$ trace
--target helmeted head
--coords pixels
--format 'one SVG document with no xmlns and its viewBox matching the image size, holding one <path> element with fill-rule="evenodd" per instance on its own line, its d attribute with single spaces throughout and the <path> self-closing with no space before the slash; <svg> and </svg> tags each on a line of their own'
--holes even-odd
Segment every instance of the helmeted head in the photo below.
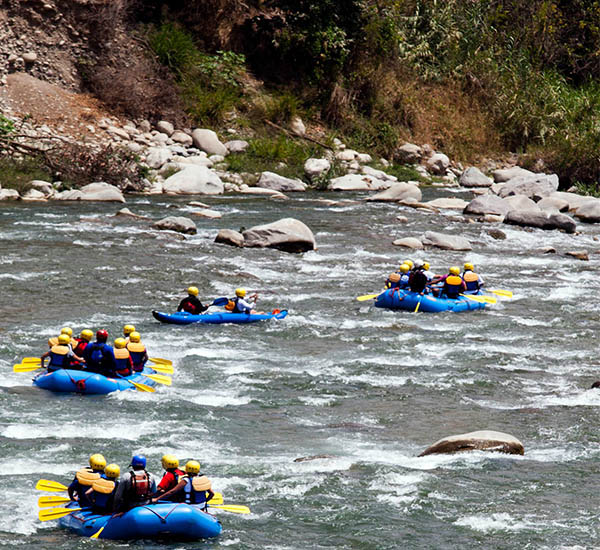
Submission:
<svg viewBox="0 0 600 550">
<path fill-rule="evenodd" d="M 104 470 L 105 475 L 109 479 L 118 479 L 120 475 L 120 468 L 117 464 L 111 463 L 106 466 Z"/>
<path fill-rule="evenodd" d="M 126 347 L 126 340 L 123 338 L 117 338 L 114 342 L 114 347 L 117 349 L 122 349 Z"/>
<path fill-rule="evenodd" d="M 172 454 L 166 454 L 162 457 L 161 461 L 163 468 L 166 470 L 177 468 L 179 467 L 179 460 Z"/>
<path fill-rule="evenodd" d="M 88 329 L 83 329 L 80 334 L 80 338 L 88 342 L 90 342 L 91 341 L 93 337 L 93 333 L 92 330 Z"/>
<path fill-rule="evenodd" d="M 460 268 L 457 266 L 453 266 L 449 268 L 449 273 L 453 275 L 459 275 L 460 273 Z"/>
<path fill-rule="evenodd" d="M 400 272 L 404 274 L 404 273 L 408 273 L 410 271 L 410 267 L 408 264 L 404 263 L 400 266 Z"/>
<path fill-rule="evenodd" d="M 132 458 L 130 466 L 134 469 L 145 469 L 147 461 L 146 462 L 146 457 L 142 455 L 134 455 Z"/>
<path fill-rule="evenodd" d="M 187 290 L 188 294 L 194 296 L 198 296 L 199 292 L 198 288 L 194 286 L 190 286 Z"/>
<path fill-rule="evenodd" d="M 126 324 L 123 328 L 123 333 L 126 337 L 130 334 L 135 331 L 135 326 L 131 324 Z"/>
<path fill-rule="evenodd" d="M 135 343 L 139 343 L 141 340 L 141 336 L 139 332 L 135 331 L 129 335 L 130 342 Z"/>
<path fill-rule="evenodd" d="M 423 264 L 420 260 L 416 260 L 414 264 L 414 270 L 418 270 L 423 269 Z"/>
<path fill-rule="evenodd" d="M 90 467 L 94 470 L 104 470 L 107 464 L 106 460 L 102 454 L 97 453 L 93 454 L 89 458 L 89 463 Z"/>
<path fill-rule="evenodd" d="M 412 269 L 414 264 L 410 259 L 408 259 L 403 261 L 403 264 L 405 264 L 409 266 L 409 269 Z"/>
<path fill-rule="evenodd" d="M 472 263 L 468 262 L 464 264 L 464 271 L 474 271 L 474 266 Z"/>
<path fill-rule="evenodd" d="M 61 334 L 65 334 L 69 336 L 70 337 L 72 336 L 73 332 L 72 328 L 68 327 L 63 327 L 60 332 Z"/>
<path fill-rule="evenodd" d="M 197 475 L 200 471 L 200 463 L 194 460 L 191 460 L 186 463 L 185 468 L 185 472 L 188 474 Z"/>
<path fill-rule="evenodd" d="M 58 338 L 58 344 L 61 345 L 66 345 L 70 343 L 71 339 L 69 335 L 62 333 L 64 334 L 60 334 Z"/>
<path fill-rule="evenodd" d="M 102 329 L 96 332 L 96 337 L 97 341 L 102 342 L 106 342 L 108 338 L 108 333 L 106 330 Z"/>
<path fill-rule="evenodd" d="M 430 266 L 429 262 L 423 262 L 423 267 L 427 272 L 430 268 Z"/>
<path fill-rule="evenodd" d="M 246 290 L 243 288 L 237 288 L 235 291 L 236 296 L 239 297 L 244 298 L 246 295 Z"/>
</svg>

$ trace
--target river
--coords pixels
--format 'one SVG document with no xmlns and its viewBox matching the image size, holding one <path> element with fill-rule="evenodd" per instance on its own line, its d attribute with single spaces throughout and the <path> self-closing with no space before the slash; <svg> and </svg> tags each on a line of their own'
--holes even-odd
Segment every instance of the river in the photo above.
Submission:
<svg viewBox="0 0 600 550">
<path fill-rule="evenodd" d="M 199 233 L 184 240 L 149 229 L 148 222 L 113 216 L 120 206 L 95 203 L 4 203 L 0 208 L 1 311 L 0 322 L 0 415 L 2 498 L 0 505 L 0 545 L 44 550 L 89 548 L 90 543 L 59 528 L 55 522 L 38 523 L 35 482 L 42 477 L 67 483 L 93 452 L 126 467 L 133 452 L 146 454 L 150 470 L 159 475 L 161 454 L 171 451 L 181 459 L 196 458 L 226 502 L 251 506 L 251 516 L 219 512 L 224 531 L 219 539 L 181 544 L 97 541 L 100 548 L 320 549 L 465 548 L 589 548 L 600 535 L 597 519 L 600 437 L 597 427 L 600 390 L 589 389 L 598 374 L 595 337 L 598 326 L 598 229 L 587 225 L 578 236 L 503 226 L 507 240 L 493 240 L 486 225 L 461 223 L 451 214 L 428 214 L 380 202 L 327 206 L 319 198 L 357 198 L 361 195 L 305 193 L 285 202 L 238 196 L 202 197 L 224 216 L 218 220 L 195 218 Z M 152 355 L 172 359 L 176 368 L 171 387 L 161 386 L 155 394 L 131 391 L 96 397 L 52 394 L 31 386 L 31 374 L 13 374 L 11 366 L 25 356 L 39 355 L 61 327 L 108 329 L 112 341 L 127 322 L 135 324 Z M 428 260 L 436 273 L 471 260 L 490 288 L 511 289 L 515 297 L 479 312 L 435 315 L 384 311 L 354 297 L 379 291 L 386 276 L 407 258 Z M 185 326 L 161 325 L 151 317 L 151 310 L 173 311 L 191 283 L 199 287 L 202 301 L 231 294 L 238 285 L 260 293 L 259 307 L 290 309 L 286 320 L 249 325 Z M 268 249 L 239 249 L 213 243 L 218 229 L 248 227 L 284 217 L 299 218 L 314 231 L 319 249 L 299 256 Z M 419 453 L 442 436 L 489 428 L 512 434 L 525 444 L 525 456 L 478 453 L 417 458 Z M 394 238 L 419 235 L 428 229 L 465 235 L 475 247 L 469 254 L 433 249 L 413 253 L 390 245 Z M 157 219 L 169 215 L 190 215 L 189 198 L 129 196 L 127 206 L 135 213 Z M 563 256 L 565 250 L 588 248 L 589 263 Z M 427 189 L 425 199 L 449 194 L 445 191 Z M 552 245 L 559 254 L 542 254 L 536 250 Z M 293 459 L 314 455 L 331 457 L 299 462 Z M 398 213 L 410 218 L 406 225 L 395 220 Z"/>
</svg>

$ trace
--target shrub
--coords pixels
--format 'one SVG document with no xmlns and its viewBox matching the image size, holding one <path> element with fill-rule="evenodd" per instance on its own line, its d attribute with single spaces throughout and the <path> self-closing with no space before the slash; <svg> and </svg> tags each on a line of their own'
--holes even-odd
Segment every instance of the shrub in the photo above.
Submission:
<svg viewBox="0 0 600 550">
<path fill-rule="evenodd" d="M 43 161 L 40 157 L 27 157 L 20 159 L 5 157 L 0 157 L 0 186 L 9 189 L 16 189 L 21 195 L 31 187 L 27 184 L 33 180 L 38 180 L 51 181 L 50 173 L 45 167 Z"/>
</svg>

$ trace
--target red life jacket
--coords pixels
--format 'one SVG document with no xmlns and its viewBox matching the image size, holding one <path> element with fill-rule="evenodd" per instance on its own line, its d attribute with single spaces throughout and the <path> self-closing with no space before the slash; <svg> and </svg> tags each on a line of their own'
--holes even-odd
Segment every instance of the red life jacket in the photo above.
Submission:
<svg viewBox="0 0 600 550">
<path fill-rule="evenodd" d="M 144 470 L 139 470 L 137 471 L 131 471 L 131 488 L 133 499 L 139 501 L 143 501 L 148 499 L 150 495 L 150 478 L 148 473 Z"/>
<path fill-rule="evenodd" d="M 73 349 L 74 353 L 80 357 L 84 356 L 83 355 L 83 352 L 88 344 L 87 340 L 80 338 L 76 338 L 77 343 L 76 347 Z"/>
</svg>

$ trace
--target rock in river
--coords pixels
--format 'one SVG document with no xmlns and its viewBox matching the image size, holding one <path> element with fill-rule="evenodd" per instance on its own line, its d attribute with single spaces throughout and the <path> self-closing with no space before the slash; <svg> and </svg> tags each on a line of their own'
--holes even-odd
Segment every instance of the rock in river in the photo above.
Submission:
<svg viewBox="0 0 600 550">
<path fill-rule="evenodd" d="M 244 246 L 251 247 L 267 247 L 279 249 L 288 252 L 303 252 L 316 249 L 316 244 L 314 236 L 311 230 L 302 222 L 293 218 L 284 218 L 269 224 L 261 225 L 253 227 L 243 232 L 244 240 Z"/>
<path fill-rule="evenodd" d="M 444 454 L 477 450 L 481 450 L 522 455 L 524 454 L 524 445 L 517 439 L 509 434 L 493 431 L 483 430 L 446 437 L 436 442 L 421 453 L 420 457 L 432 454 Z"/>
</svg>

